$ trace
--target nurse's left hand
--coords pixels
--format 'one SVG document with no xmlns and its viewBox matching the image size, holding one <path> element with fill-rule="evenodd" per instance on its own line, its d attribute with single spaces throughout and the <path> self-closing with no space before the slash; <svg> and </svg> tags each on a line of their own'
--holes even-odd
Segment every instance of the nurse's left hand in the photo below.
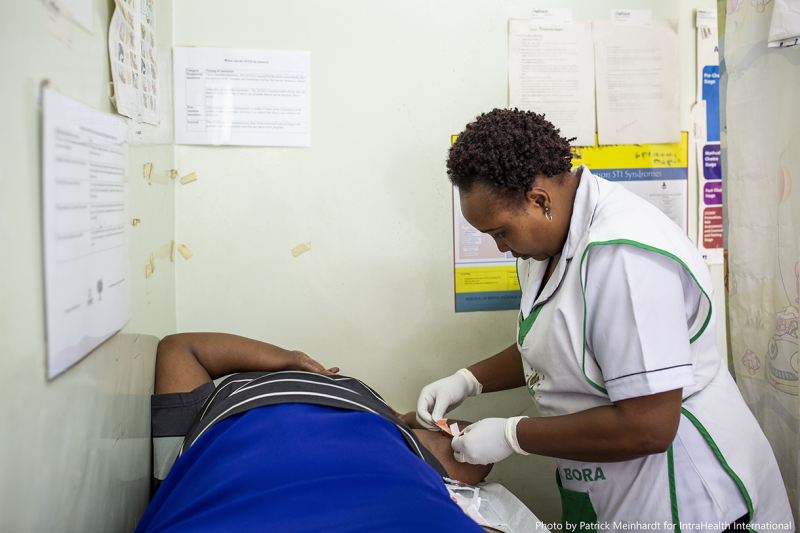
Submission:
<svg viewBox="0 0 800 533">
<path fill-rule="evenodd" d="M 465 428 L 459 435 L 454 437 L 451 443 L 456 461 L 463 462 L 482 465 L 496 463 L 508 457 L 515 451 L 506 439 L 506 426 L 510 419 L 500 418 L 488 418 L 479 421 Z"/>
</svg>

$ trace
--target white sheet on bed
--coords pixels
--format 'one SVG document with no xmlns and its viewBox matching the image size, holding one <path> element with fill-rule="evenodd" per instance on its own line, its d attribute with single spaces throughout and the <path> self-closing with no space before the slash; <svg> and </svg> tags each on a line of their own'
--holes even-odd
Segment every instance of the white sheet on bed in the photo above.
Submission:
<svg viewBox="0 0 800 533">
<path fill-rule="evenodd" d="M 508 533 L 550 533 L 544 523 L 537 518 L 524 504 L 502 485 L 497 483 L 482 483 L 474 487 L 455 482 L 446 484 L 452 495 L 457 495 L 454 499 L 464 511 L 478 523 L 482 525 L 488 525 Z"/>
</svg>

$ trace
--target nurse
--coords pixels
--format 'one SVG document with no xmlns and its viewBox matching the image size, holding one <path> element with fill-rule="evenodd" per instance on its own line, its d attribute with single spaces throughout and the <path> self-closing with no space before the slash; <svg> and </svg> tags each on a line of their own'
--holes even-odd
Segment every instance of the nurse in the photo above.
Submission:
<svg viewBox="0 0 800 533">
<path fill-rule="evenodd" d="M 572 170 L 570 143 L 544 116 L 525 111 L 496 109 L 469 123 L 450 151 L 446 167 L 452 183 L 458 187 L 463 215 L 474 227 L 494 239 L 499 250 L 517 256 L 517 272 L 522 293 L 515 343 L 500 352 L 423 388 L 417 404 L 417 420 L 428 428 L 469 397 L 526 385 L 542 417 L 487 418 L 471 426 L 451 441 L 457 460 L 475 464 L 497 463 L 513 453 L 551 456 L 558 459 L 557 480 L 562 498 L 562 521 L 576 526 L 598 523 L 613 530 L 625 528 L 619 524 L 658 524 L 661 529 L 699 528 L 712 532 L 725 530 L 734 523 L 751 523 L 754 529 L 794 529 L 789 502 L 771 447 L 738 391 L 715 346 L 715 308 L 709 271 L 693 244 L 679 228 L 655 207 L 618 185 L 593 175 L 585 165 Z"/>
</svg>

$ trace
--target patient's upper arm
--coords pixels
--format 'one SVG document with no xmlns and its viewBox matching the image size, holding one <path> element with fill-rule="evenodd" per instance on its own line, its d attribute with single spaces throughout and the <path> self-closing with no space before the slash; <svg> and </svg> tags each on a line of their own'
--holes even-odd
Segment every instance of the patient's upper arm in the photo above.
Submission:
<svg viewBox="0 0 800 533">
<path fill-rule="evenodd" d="M 187 341 L 188 335 L 170 335 L 160 341 L 157 350 L 155 374 L 155 394 L 161 394 L 181 392 L 190 392 L 204 383 L 211 381 L 211 377 L 194 355 Z"/>
</svg>

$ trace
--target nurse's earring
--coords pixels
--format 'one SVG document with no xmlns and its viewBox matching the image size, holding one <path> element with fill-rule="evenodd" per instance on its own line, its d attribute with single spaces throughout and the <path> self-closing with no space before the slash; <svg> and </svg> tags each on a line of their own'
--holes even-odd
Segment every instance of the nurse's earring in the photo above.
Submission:
<svg viewBox="0 0 800 533">
<path fill-rule="evenodd" d="M 553 218 L 552 214 L 547 206 L 546 208 L 545 206 L 545 215 L 549 222 L 552 222 Z"/>
</svg>

